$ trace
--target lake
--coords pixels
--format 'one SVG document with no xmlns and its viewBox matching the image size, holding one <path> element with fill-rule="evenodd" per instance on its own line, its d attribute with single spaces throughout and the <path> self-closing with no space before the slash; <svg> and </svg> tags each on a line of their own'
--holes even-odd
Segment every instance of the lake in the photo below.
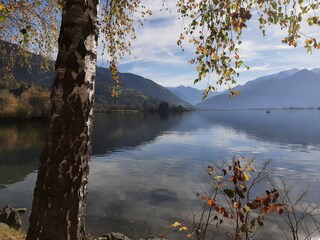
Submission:
<svg viewBox="0 0 320 240">
<path fill-rule="evenodd" d="M 89 187 L 87 214 L 87 229 L 96 236 L 111 231 L 123 232 L 132 237 L 144 237 L 161 233 L 170 236 L 175 236 L 170 225 L 178 219 L 183 219 L 189 214 L 191 209 L 197 209 L 201 205 L 195 195 L 204 185 L 205 168 L 211 162 L 230 160 L 233 156 L 254 158 L 258 165 L 271 158 L 273 167 L 277 176 L 284 176 L 286 180 L 295 186 L 295 193 L 309 188 L 308 201 L 319 203 L 320 165 L 320 110 L 302 110 L 272 111 L 268 114 L 264 111 L 249 110 L 247 111 L 231 111 L 191 112 L 161 116 L 156 113 L 137 113 L 133 112 L 115 113 L 96 113 L 93 135 L 93 154 L 90 166 Z M 38 162 L 46 130 L 46 124 L 42 122 L 29 122 L 25 123 L 0 124 L 0 207 L 9 204 L 15 207 L 26 207 L 30 210 Z M 27 219 L 30 211 L 23 215 Z M 26 220 L 23 228 L 28 226 Z"/>
</svg>

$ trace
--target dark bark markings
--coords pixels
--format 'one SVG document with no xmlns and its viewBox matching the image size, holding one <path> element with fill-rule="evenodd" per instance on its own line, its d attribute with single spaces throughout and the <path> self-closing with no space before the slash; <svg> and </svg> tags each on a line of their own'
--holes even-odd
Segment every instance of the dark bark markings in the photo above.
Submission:
<svg viewBox="0 0 320 240">
<path fill-rule="evenodd" d="M 27 236 L 27 240 L 43 239 L 47 240 L 84 239 L 85 235 L 84 219 L 89 168 L 89 161 L 91 152 L 90 139 L 93 111 L 96 53 L 98 34 L 98 24 L 97 14 L 98 0 L 67 0 L 64 15 L 63 13 L 59 41 L 59 51 L 56 63 L 56 76 L 53 83 L 51 97 L 52 101 L 51 118 L 47 140 L 42 153 L 34 196 L 30 225 Z"/>
</svg>

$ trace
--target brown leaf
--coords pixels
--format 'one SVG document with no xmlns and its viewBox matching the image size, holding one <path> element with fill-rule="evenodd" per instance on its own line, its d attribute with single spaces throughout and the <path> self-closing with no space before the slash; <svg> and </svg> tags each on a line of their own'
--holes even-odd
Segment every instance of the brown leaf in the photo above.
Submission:
<svg viewBox="0 0 320 240">
<path fill-rule="evenodd" d="M 239 209 L 241 207 L 241 203 L 237 201 L 232 201 L 232 204 L 234 208 Z"/>
<path fill-rule="evenodd" d="M 224 169 L 222 169 L 222 170 L 224 177 L 227 173 L 228 172 Z"/>
<path fill-rule="evenodd" d="M 165 238 L 165 234 L 161 233 L 158 235 L 160 238 Z"/>
<path fill-rule="evenodd" d="M 242 191 L 241 191 L 237 188 L 236 187 L 236 192 L 241 199 L 243 199 L 245 197 Z"/>
<path fill-rule="evenodd" d="M 240 216 L 240 221 L 243 222 L 244 222 L 244 214 L 242 213 L 240 213 L 239 218 Z"/>
</svg>

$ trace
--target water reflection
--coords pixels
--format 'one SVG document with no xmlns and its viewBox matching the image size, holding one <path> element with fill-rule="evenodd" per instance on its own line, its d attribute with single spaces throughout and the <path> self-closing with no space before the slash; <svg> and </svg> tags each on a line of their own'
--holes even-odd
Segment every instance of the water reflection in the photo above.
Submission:
<svg viewBox="0 0 320 240">
<path fill-rule="evenodd" d="M 307 151 L 313 147 L 319 148 L 320 142 L 319 132 L 320 132 L 320 110 L 288 110 L 284 111 L 280 110 L 275 110 L 268 114 L 263 110 L 259 111 L 248 110 L 246 111 L 227 111 L 215 112 L 215 114 L 212 112 L 203 113 L 205 118 L 213 122 L 228 126 L 236 130 L 243 132 L 248 135 L 249 138 L 254 138 L 265 141 L 275 142 L 286 147 L 303 149 Z"/>
<path fill-rule="evenodd" d="M 173 130 L 181 133 L 186 132 L 194 131 L 198 129 L 209 129 L 216 125 L 222 125 L 224 130 L 230 130 L 245 134 L 248 138 L 277 143 L 283 147 L 307 152 L 315 147 L 319 149 L 320 143 L 320 139 L 319 135 L 320 129 L 320 111 L 316 110 L 294 110 L 288 111 L 275 110 L 268 114 L 264 111 L 242 110 L 244 111 L 232 111 L 194 112 L 179 114 L 170 114 L 166 119 L 155 113 L 112 113 L 107 115 L 102 113 L 95 115 L 95 119 L 93 137 L 93 155 L 100 155 L 127 148 L 133 148 L 145 143 L 151 142 L 157 137 L 167 131 Z"/>
<path fill-rule="evenodd" d="M 99 113 L 95 114 L 93 137 L 93 155 L 100 155 L 123 149 L 136 147 L 142 144 L 145 144 L 154 140 L 158 136 L 178 124 L 181 119 L 189 114 L 187 113 L 182 115 L 180 114 L 171 114 L 167 117 L 163 117 L 157 113 L 124 112 L 118 113 L 108 113 L 110 114 Z"/>
<path fill-rule="evenodd" d="M 269 115 L 264 111 L 218 111 L 214 112 L 195 112 L 180 114 L 169 114 L 166 118 L 154 113 L 126 113 L 96 114 L 93 135 L 93 154 L 89 179 L 89 189 L 87 227 L 96 235 L 111 231 L 121 231 L 133 236 L 147 236 L 151 234 L 164 233 L 169 235 L 173 232 L 168 226 L 179 217 L 184 217 L 192 207 L 197 206 L 198 202 L 194 196 L 203 183 L 203 168 L 208 162 L 221 159 L 229 159 L 233 156 L 249 156 L 257 159 L 258 163 L 268 159 L 274 159 L 273 165 L 279 175 L 285 175 L 297 185 L 296 189 L 318 189 L 320 165 L 320 111 L 272 111 Z M 0 192 L 0 205 L 9 204 L 19 207 L 30 208 L 38 159 L 41 150 L 46 124 L 34 123 L 25 124 L 0 125 L 0 185 L 5 186 Z M 313 191 L 310 200 L 315 201 L 320 200 L 317 191 Z"/>
<path fill-rule="evenodd" d="M 10 184 L 21 181 L 30 173 L 37 169 L 38 165 L 38 160 L 43 143 L 46 129 L 46 123 L 40 122 L 30 122 L 28 123 L 0 124 L 0 186 L 4 186 L 4 184 Z"/>
<path fill-rule="evenodd" d="M 262 161 L 270 158 L 274 159 L 274 167 L 280 170 L 279 174 L 287 176 L 295 181 L 297 191 L 305 189 L 307 185 L 311 189 L 316 189 L 320 180 L 317 172 L 320 170 L 319 153 L 320 140 L 316 133 L 320 131 L 320 115 L 318 111 L 272 111 L 271 115 L 262 111 L 248 111 L 226 112 L 205 112 L 189 113 L 178 116 L 170 116 L 165 120 L 156 115 L 149 117 L 144 114 L 137 113 L 135 123 L 129 122 L 132 120 L 128 114 L 123 114 L 117 119 L 117 123 L 122 122 L 118 128 L 111 128 L 101 123 L 98 134 L 106 133 L 105 128 L 109 128 L 110 136 L 116 136 L 120 132 L 125 138 L 125 148 L 115 145 L 116 152 L 110 150 L 107 146 L 113 144 L 101 141 L 99 152 L 108 154 L 100 154 L 94 157 L 91 170 L 89 204 L 89 215 L 88 228 L 95 229 L 96 234 L 112 230 L 125 232 L 132 236 L 145 236 L 149 234 L 164 233 L 175 238 L 168 226 L 180 216 L 185 216 L 190 208 L 198 206 L 194 194 L 202 184 L 203 164 L 216 159 L 227 159 L 235 155 L 239 156 L 250 156 Z M 319 200 L 318 194 L 314 193 L 309 198 L 315 201 Z M 273 235 L 279 235 L 279 229 L 273 227 Z M 96 207 L 96 202 L 105 202 L 102 206 Z M 106 121 L 102 115 L 98 121 Z M 95 141 L 102 139 L 95 135 Z"/>
</svg>

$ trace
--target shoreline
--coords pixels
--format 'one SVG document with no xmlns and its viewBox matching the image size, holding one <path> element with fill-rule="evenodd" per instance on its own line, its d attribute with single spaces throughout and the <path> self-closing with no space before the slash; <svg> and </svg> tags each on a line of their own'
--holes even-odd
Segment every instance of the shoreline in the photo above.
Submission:
<svg viewBox="0 0 320 240">
<path fill-rule="evenodd" d="M 251 108 L 247 109 L 186 109 L 178 111 L 174 110 L 170 110 L 163 113 L 157 110 L 149 110 L 133 109 L 111 110 L 95 110 L 94 113 L 125 113 L 129 112 L 134 113 L 151 113 L 168 114 L 172 113 L 197 112 L 197 111 L 201 112 L 205 111 L 206 112 L 210 111 L 214 112 L 227 111 L 297 111 L 301 110 L 308 111 L 306 110 L 320 111 L 320 108 Z M 0 116 L 0 123 L 12 123 L 33 122 L 44 122 L 49 120 L 49 117 L 45 116 L 37 117 L 26 117 L 28 118 L 20 117 L 16 117 L 12 116 L 12 117 L 7 116 L 3 117 Z"/>
</svg>

